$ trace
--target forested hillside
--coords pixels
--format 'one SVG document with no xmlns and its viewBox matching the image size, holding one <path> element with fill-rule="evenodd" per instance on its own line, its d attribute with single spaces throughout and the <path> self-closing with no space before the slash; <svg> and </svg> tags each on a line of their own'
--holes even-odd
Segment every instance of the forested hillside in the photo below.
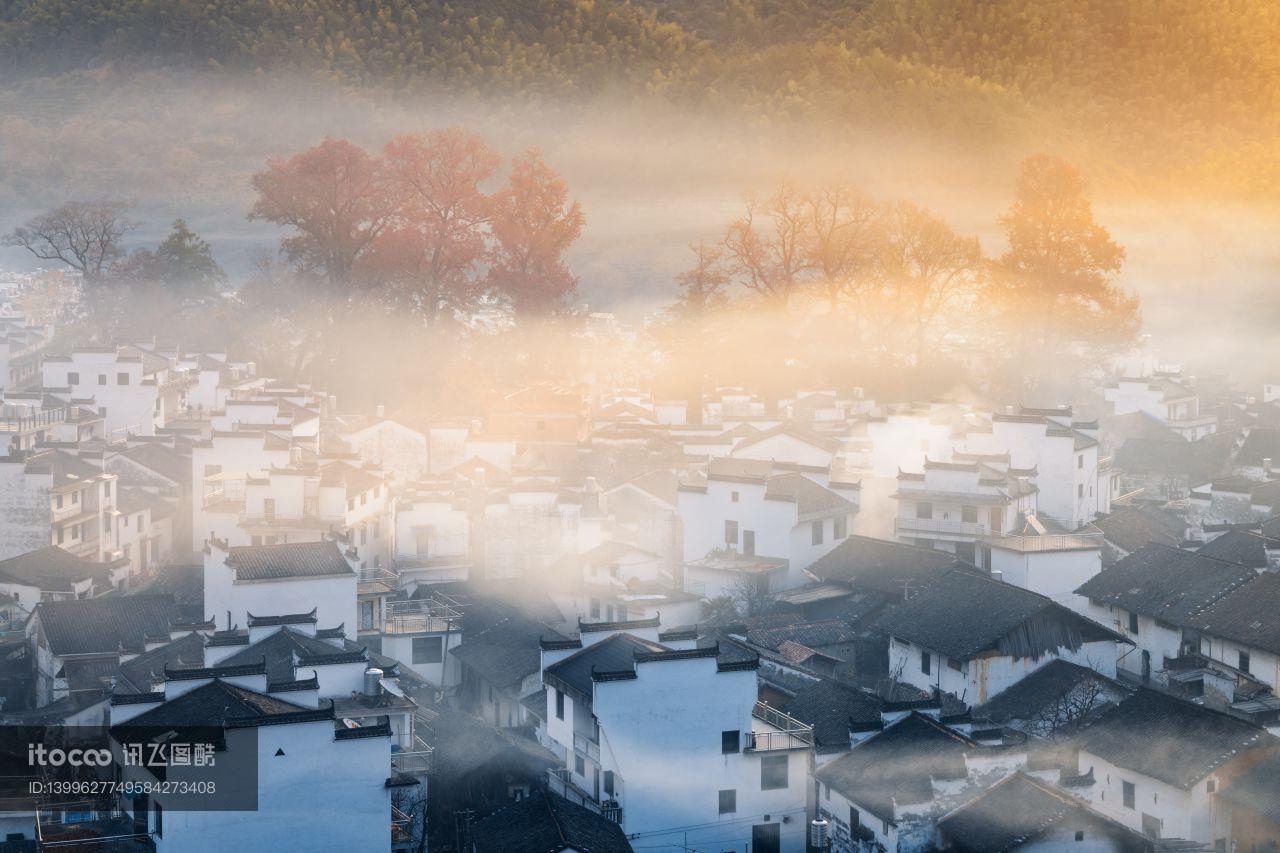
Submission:
<svg viewBox="0 0 1280 853">
<path fill-rule="evenodd" d="M 887 126 L 984 146 L 1018 138 L 1054 140 L 1125 172 L 1228 184 L 1257 193 L 1280 187 L 1280 154 L 1272 142 L 1280 131 L 1280 6 L 1270 0 L 970 0 L 728 0 L 722 3 L 675 0 L 381 0 L 6 0 L 0 4 L 0 70 L 17 78 L 105 66 L 127 69 L 163 66 L 318 72 L 351 87 L 564 100 L 613 95 L 717 111 L 767 124 L 804 120 L 861 128 Z"/>
</svg>

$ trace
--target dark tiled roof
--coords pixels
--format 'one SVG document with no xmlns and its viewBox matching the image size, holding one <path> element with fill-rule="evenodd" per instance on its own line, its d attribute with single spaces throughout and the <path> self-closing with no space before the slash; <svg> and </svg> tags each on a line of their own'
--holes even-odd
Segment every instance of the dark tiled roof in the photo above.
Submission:
<svg viewBox="0 0 1280 853">
<path fill-rule="evenodd" d="M 528 797 L 473 824 L 471 832 L 476 853 L 557 853 L 566 849 L 584 853 L 632 853 L 633 849 L 619 825 L 597 813 L 540 788 Z"/>
<path fill-rule="evenodd" d="M 1280 745 L 1280 741 L 1262 729 L 1240 719 L 1180 700 L 1149 689 L 1140 689 L 1079 734 L 1074 745 L 1121 767 L 1135 771 L 1185 790 L 1243 751 L 1258 748 L 1272 749 Z M 1081 771 L 1087 771 L 1086 756 L 1081 755 Z"/>
<path fill-rule="evenodd" d="M 1207 482 L 1223 471 L 1230 455 L 1230 445 L 1212 436 L 1195 441 L 1131 438 L 1126 440 L 1116 455 L 1115 463 L 1117 467 L 1130 472 L 1153 472 L 1167 475 L 1184 476 L 1195 482 Z"/>
<path fill-rule="evenodd" d="M 834 549 L 810 566 L 808 571 L 821 579 L 846 582 L 861 590 L 873 590 L 901 598 L 905 583 L 915 588 L 934 582 L 958 563 L 953 556 L 940 551 L 861 536 L 850 536 Z"/>
<path fill-rule="evenodd" d="M 90 561 L 76 556 L 57 546 L 50 545 L 0 562 L 0 578 L 19 584 L 35 586 L 46 592 L 71 592 L 74 584 L 92 577 L 96 583 L 107 584 L 109 564 Z"/>
<path fill-rule="evenodd" d="M 1128 853 L 1151 850 L 1151 842 L 1135 832 L 1089 809 L 1082 801 L 1057 791 L 1018 771 L 938 821 L 938 827 L 950 850 L 966 853 L 1002 853 L 1020 848 L 1069 818 L 1078 819 L 1082 816 L 1107 827 L 1109 839 L 1120 845 L 1114 849 Z"/>
<path fill-rule="evenodd" d="M 477 634 L 464 637 L 462 643 L 449 651 L 490 683 L 503 688 L 516 686 L 525 678 L 539 671 L 541 664 L 540 638 L 562 640 L 566 638 L 545 624 L 517 615 L 508 615 Z M 469 610 L 465 621 L 470 621 L 472 615 Z"/>
<path fill-rule="evenodd" d="M 1198 549 L 1199 554 L 1234 563 L 1254 569 L 1266 569 L 1268 565 L 1267 549 L 1280 549 L 1280 540 L 1270 540 L 1257 533 L 1240 530 L 1229 530 Z"/>
<path fill-rule="evenodd" d="M 174 641 L 142 654 L 120 664 L 119 673 L 122 683 L 117 685 L 116 693 L 134 692 L 141 693 L 151 692 L 153 681 L 163 680 L 165 668 L 176 669 L 182 666 L 202 666 L 204 661 L 204 638 L 193 632 Z"/>
<path fill-rule="evenodd" d="M 912 712 L 898 722 L 855 747 L 850 753 L 823 766 L 815 774 L 817 779 L 883 819 L 894 821 L 895 805 L 918 804 L 933 798 L 933 780 L 959 779 L 966 776 L 964 752 L 974 747 L 974 742 L 919 712 Z"/>
<path fill-rule="evenodd" d="M 1196 626 L 1204 610 L 1224 595 L 1252 578 L 1255 573 L 1246 567 L 1158 544 L 1151 543 L 1130 554 L 1082 585 L 1076 592 L 1093 600 L 1156 618 L 1177 626 Z"/>
<path fill-rule="evenodd" d="M 791 641 L 817 650 L 824 646 L 855 642 L 856 634 L 843 621 L 835 619 L 765 627 L 751 627 L 746 634 L 747 641 L 776 652 L 784 642 Z"/>
<path fill-rule="evenodd" d="M 557 755 L 530 738 L 522 736 L 519 730 L 494 727 L 475 717 L 457 711 L 446 711 L 436 716 L 423 726 L 419 733 L 433 746 L 433 770 L 438 777 L 445 779 L 456 778 L 487 766 L 538 783 L 544 782 L 547 769 L 564 764 Z"/>
<path fill-rule="evenodd" d="M 147 442 L 126 450 L 121 453 L 137 464 L 150 470 L 175 483 L 180 484 L 191 478 L 190 458 L 166 446 L 153 442 Z"/>
<path fill-rule="evenodd" d="M 572 654 L 550 666 L 544 672 L 544 679 L 555 686 L 566 686 L 579 695 L 589 698 L 593 695 L 592 672 L 617 672 L 634 670 L 636 652 L 660 652 L 668 650 L 666 646 L 625 633 L 618 633 Z"/>
<path fill-rule="evenodd" d="M 294 654 L 301 658 L 335 655 L 344 651 L 327 642 L 313 638 L 286 627 L 284 627 L 261 640 L 238 651 L 219 662 L 218 666 L 234 666 L 258 663 L 265 658 L 268 682 L 288 681 L 295 677 Z"/>
<path fill-rule="evenodd" d="M 336 543 L 327 540 L 320 542 L 292 543 L 273 545 L 231 547 L 227 562 L 235 571 L 238 580 L 260 580 L 349 575 L 353 572 Z"/>
<path fill-rule="evenodd" d="M 124 724 L 130 727 L 175 726 L 199 726 L 220 725 L 228 719 L 262 718 L 313 710 L 219 680 L 213 680 L 141 714 Z"/>
<path fill-rule="evenodd" d="M 1102 531 L 1107 540 L 1126 552 L 1132 552 L 1152 541 L 1176 547 L 1184 538 L 1186 525 L 1184 520 L 1161 508 L 1147 504 L 1139 504 L 1119 509 L 1108 515 L 1095 519 L 1093 524 Z"/>
<path fill-rule="evenodd" d="M 1108 630 L 1043 596 L 1020 587 L 964 571 L 953 571 L 906 602 L 882 614 L 874 626 L 882 632 L 954 658 L 966 660 L 985 650 L 997 648 L 1008 654 L 1035 659 L 1058 648 L 1056 644 L 1077 647 L 1079 643 L 1115 635 Z M 1061 630 L 1035 632 L 1042 647 L 1007 642 L 1009 635 L 1034 617 L 1047 619 Z"/>
<path fill-rule="evenodd" d="M 839 494 L 821 486 L 799 473 L 788 473 L 770 477 L 767 482 L 765 495 L 766 499 L 794 501 L 801 516 L 840 510 L 852 511 L 853 505 L 850 501 Z"/>
<path fill-rule="evenodd" d="M 1103 435 L 1109 438 L 1127 439 L 1136 438 L 1151 440 L 1181 440 L 1179 434 L 1147 412 L 1138 411 L 1119 415 L 1107 416 L 1101 419 L 1100 425 Z"/>
<path fill-rule="evenodd" d="M 1203 632 L 1280 655 L 1280 575 L 1268 572 L 1259 575 L 1220 598 L 1199 616 L 1199 623 Z"/>
<path fill-rule="evenodd" d="M 850 725 L 862 727 L 873 726 L 880 722 L 882 702 L 876 695 L 860 688 L 827 679 L 823 679 L 798 690 L 780 709 L 791 716 L 813 726 L 816 745 L 819 752 L 845 751 L 850 745 Z"/>
<path fill-rule="evenodd" d="M 178 609 L 170 595 L 139 595 L 103 598 L 42 602 L 36 606 L 33 616 L 37 614 L 53 654 L 57 656 L 76 654 L 117 654 L 121 648 L 142 648 L 146 636 L 168 635 L 170 623 L 178 618 Z"/>
<path fill-rule="evenodd" d="M 837 439 L 814 431 L 800 424 L 788 422 L 755 434 L 742 440 L 734 447 L 736 451 L 756 444 L 778 435 L 788 436 L 800 441 L 831 453 L 838 452 L 842 443 Z"/>
<path fill-rule="evenodd" d="M 1261 467 L 1264 459 L 1271 459 L 1276 467 L 1280 469 L 1280 428 L 1267 428 L 1255 427 L 1250 432 L 1238 451 L 1235 462 L 1239 466 Z"/>
<path fill-rule="evenodd" d="M 1126 690 L 1117 682 L 1093 670 L 1062 659 L 1055 659 L 1001 692 L 984 705 L 974 710 L 975 716 L 986 716 L 997 722 L 1012 720 L 1033 720 L 1047 709 L 1052 710 L 1057 702 L 1069 694 L 1079 685 L 1095 682 L 1116 693 L 1122 693 Z M 1098 708 L 1099 712 L 1105 705 L 1103 701 Z"/>
</svg>

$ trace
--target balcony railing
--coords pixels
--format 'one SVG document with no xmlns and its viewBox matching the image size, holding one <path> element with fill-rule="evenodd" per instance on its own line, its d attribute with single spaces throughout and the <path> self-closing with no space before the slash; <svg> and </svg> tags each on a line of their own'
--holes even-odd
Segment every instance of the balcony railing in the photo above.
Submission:
<svg viewBox="0 0 1280 853">
<path fill-rule="evenodd" d="M 925 533 L 935 535 L 944 535 L 976 538 L 989 533 L 989 528 L 982 523 L 974 522 L 896 517 L 895 522 L 895 533 L 909 533 L 914 534 Z"/>
<path fill-rule="evenodd" d="M 745 736 L 746 742 L 745 749 L 751 751 L 767 751 L 811 748 L 814 744 L 813 731 L 811 726 L 776 709 L 764 702 L 756 702 L 752 712 L 752 718 L 770 727 L 771 730 L 747 732 Z"/>
<path fill-rule="evenodd" d="M 411 775 L 421 775 L 430 772 L 433 759 L 433 748 L 419 737 L 414 735 L 411 750 L 393 751 L 391 755 L 391 764 L 393 772 Z"/>
<path fill-rule="evenodd" d="M 36 832 L 39 850 L 87 851 L 92 850 L 98 853 L 139 853 L 143 851 L 154 851 L 154 842 L 148 832 L 138 832 L 132 815 L 118 808 L 103 808 L 93 804 L 69 805 L 43 809 L 37 811 Z"/>
<path fill-rule="evenodd" d="M 616 800 L 611 798 L 602 803 L 598 802 L 592 795 L 572 782 L 570 771 L 566 768 L 550 768 L 548 772 L 548 787 L 551 791 L 616 823 L 622 824 L 624 809 Z"/>
<path fill-rule="evenodd" d="M 575 732 L 573 736 L 575 750 L 597 764 L 600 762 L 600 748 L 598 742 L 593 741 L 579 733 Z"/>
<path fill-rule="evenodd" d="M 396 601 L 389 604 L 382 628 L 385 634 L 394 634 L 434 633 L 461 630 L 463 613 L 460 607 L 430 599 L 425 600 Z"/>
<path fill-rule="evenodd" d="M 988 534 L 982 537 L 983 542 L 989 546 L 1026 553 L 1050 551 L 1097 549 L 1103 546 L 1103 533 L 1085 533 L 1029 535 Z"/>
</svg>

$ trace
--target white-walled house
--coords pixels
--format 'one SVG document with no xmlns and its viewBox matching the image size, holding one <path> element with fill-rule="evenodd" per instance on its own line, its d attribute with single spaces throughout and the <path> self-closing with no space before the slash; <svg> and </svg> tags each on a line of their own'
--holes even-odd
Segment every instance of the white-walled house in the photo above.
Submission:
<svg viewBox="0 0 1280 853">
<path fill-rule="evenodd" d="M 1199 653 L 1201 646 L 1200 632 L 1204 612 L 1225 595 L 1253 580 L 1256 573 L 1250 568 L 1156 543 L 1149 543 L 1081 585 L 1077 592 L 1086 602 L 1083 613 L 1125 635 L 1136 647 L 1118 660 L 1118 671 L 1143 680 L 1161 677 L 1171 663 L 1187 653 Z"/>
<path fill-rule="evenodd" d="M 321 848 L 374 853 L 406 848 L 404 837 L 396 847 L 394 798 L 401 789 L 390 784 L 393 732 L 387 723 L 353 726 L 335 715 L 334 707 L 293 691 L 272 692 L 261 665 L 174 671 L 161 692 L 113 697 L 111 720 L 112 748 L 123 766 L 124 743 L 149 742 L 157 730 L 184 732 L 196 727 L 221 731 L 212 767 L 195 763 L 165 768 L 168 781 L 214 781 L 225 798 L 251 797 L 251 807 L 229 810 L 181 808 L 181 794 L 158 792 L 127 802 L 137 827 L 144 827 L 156 850 L 202 853 L 237 849 L 304 851 Z M 147 767 L 124 766 L 124 780 L 155 783 L 158 779 Z M 256 774 L 256 785 L 242 781 L 245 773 Z"/>
<path fill-rule="evenodd" d="M 344 626 L 352 634 L 357 623 L 357 575 L 343 551 L 332 540 L 260 546 L 229 546 L 223 541 L 212 539 L 206 543 L 204 565 L 204 598 L 206 611 L 224 629 L 247 625 L 252 615 L 268 616 L 299 609 L 301 605 L 309 605 L 317 610 L 319 623 L 326 626 Z"/>
<path fill-rule="evenodd" d="M 987 426 L 969 429 L 964 438 L 964 451 L 983 454 L 1009 454 L 1011 467 L 1036 470 L 1034 481 L 1039 490 L 1037 498 L 1039 513 L 1057 520 L 1066 529 L 1073 530 L 1091 521 L 1098 513 L 1109 511 L 1110 479 L 1100 456 L 1097 422 L 1074 422 L 1070 409 L 1021 409 L 1016 413 L 1009 411 L 993 413 Z"/>
<path fill-rule="evenodd" d="M 977 544 L 984 535 L 1005 533 L 1036 512 L 1038 487 L 1031 480 L 1037 475 L 1034 469 L 1023 470 L 1010 467 L 1008 455 L 984 456 L 955 454 L 953 461 L 947 462 L 925 459 L 922 471 L 899 471 L 897 478 L 895 534 L 906 543 L 947 551 L 972 564 L 977 564 Z"/>
<path fill-rule="evenodd" d="M 193 384 L 194 377 L 173 368 L 168 360 L 152 352 L 131 346 L 112 347 L 77 347 L 66 355 L 45 355 L 42 365 L 42 384 L 49 393 L 71 400 L 92 400 L 94 406 L 104 418 L 107 437 L 113 439 L 126 435 L 154 436 L 156 428 L 164 425 L 170 412 L 182 406 L 187 386 Z"/>
<path fill-rule="evenodd" d="M 114 560 L 119 556 L 115 525 L 118 477 L 104 469 L 100 459 L 93 460 L 56 448 L 28 455 L 0 457 L 0 558 L 20 554 L 53 544 L 81 557 L 95 561 Z"/>
<path fill-rule="evenodd" d="M 934 691 L 953 695 L 969 706 L 980 705 L 1054 659 L 1061 659 L 1091 668 L 1108 677 L 1114 677 L 1118 642 L 1124 642 L 1123 636 L 1043 596 L 968 570 L 953 570 L 883 615 L 874 623 L 877 630 L 889 637 L 889 676 L 930 693 Z"/>
<path fill-rule="evenodd" d="M 542 683 L 546 685 L 546 745 L 563 758 L 564 770 L 552 776 L 552 788 L 589 801 L 619 822 L 628 835 L 640 834 L 650 844 L 707 848 L 798 853 L 805 848 L 805 800 L 812 748 L 812 728 L 757 701 L 756 659 L 723 658 L 717 645 L 698 647 L 693 633 L 661 642 L 655 625 L 583 623 L 578 640 L 543 643 Z"/>
<path fill-rule="evenodd" d="M 818 432 L 799 424 L 789 422 L 767 430 L 755 433 L 739 440 L 735 443 L 729 455 L 736 458 L 766 460 L 812 468 L 830 469 L 842 447 L 841 439 Z"/>
<path fill-rule="evenodd" d="M 1122 377 L 1107 385 L 1103 392 L 1105 400 L 1112 405 L 1114 415 L 1123 415 L 1140 411 L 1152 416 L 1187 440 L 1197 440 L 1216 431 L 1217 417 L 1211 414 L 1200 414 L 1199 399 L 1194 389 L 1185 382 L 1179 373 L 1155 372 L 1148 376 Z"/>
<path fill-rule="evenodd" d="M 1085 778 L 1071 790 L 1102 814 L 1152 838 L 1183 839 L 1212 846 L 1219 838 L 1217 793 L 1252 764 L 1280 749 L 1280 740 L 1242 719 L 1142 688 L 1073 738 L 1070 745 L 1076 750 L 1078 775 Z"/>
<path fill-rule="evenodd" d="M 776 592 L 805 584 L 804 570 L 848 537 L 856 506 L 846 498 L 796 472 L 775 472 L 773 462 L 759 460 L 713 459 L 708 466 L 705 482 L 681 484 L 678 494 L 678 506 L 684 538 L 683 554 L 686 565 L 686 587 L 689 576 L 687 566 L 698 561 L 742 558 L 749 562 L 769 561 L 785 563 L 783 575 L 769 579 L 768 588 Z M 734 567 L 730 566 L 720 588 L 734 585 Z M 705 591 L 692 590 L 711 598 L 718 594 L 709 585 Z"/>
</svg>

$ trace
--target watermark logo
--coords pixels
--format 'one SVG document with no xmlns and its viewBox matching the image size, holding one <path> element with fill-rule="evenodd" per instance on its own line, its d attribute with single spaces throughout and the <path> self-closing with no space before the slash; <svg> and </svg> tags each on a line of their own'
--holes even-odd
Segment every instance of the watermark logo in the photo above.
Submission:
<svg viewBox="0 0 1280 853">
<path fill-rule="evenodd" d="M 113 757 L 110 749 L 86 749 L 74 748 L 65 750 L 60 748 L 49 748 L 41 744 L 28 744 L 28 765 L 34 767 L 105 767 L 112 764 Z"/>
</svg>

